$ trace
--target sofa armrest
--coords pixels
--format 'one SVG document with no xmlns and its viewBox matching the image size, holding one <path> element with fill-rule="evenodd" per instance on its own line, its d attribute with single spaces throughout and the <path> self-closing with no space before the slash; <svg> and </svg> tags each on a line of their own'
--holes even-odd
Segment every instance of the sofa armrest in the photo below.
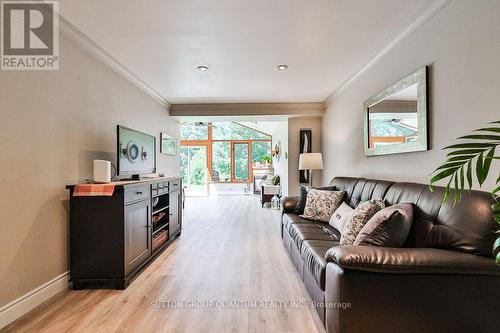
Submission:
<svg viewBox="0 0 500 333">
<path fill-rule="evenodd" d="M 282 214 L 287 213 L 293 213 L 295 207 L 299 200 L 299 197 L 297 196 L 291 196 L 287 197 L 283 197 L 282 200 Z"/>
<path fill-rule="evenodd" d="M 500 276 L 500 266 L 496 265 L 493 258 L 487 258 L 470 254 L 454 251 L 429 248 L 391 248 L 371 246 L 335 246 L 328 250 L 325 256 L 326 262 L 333 262 L 345 269 L 384 273 L 394 273 L 404 274 L 408 273 L 417 274 L 457 274 L 480 275 L 493 275 Z"/>
</svg>

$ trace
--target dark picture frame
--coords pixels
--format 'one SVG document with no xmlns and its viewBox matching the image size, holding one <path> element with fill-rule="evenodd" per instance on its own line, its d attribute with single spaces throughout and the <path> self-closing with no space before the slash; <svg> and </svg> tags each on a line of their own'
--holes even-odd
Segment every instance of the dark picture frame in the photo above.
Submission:
<svg viewBox="0 0 500 333">
<path fill-rule="evenodd" d="M 299 134 L 299 154 L 306 153 L 311 153 L 312 151 L 312 130 L 310 129 L 300 129 Z M 308 170 L 299 170 L 299 183 L 309 183 L 309 181 L 307 175 Z"/>
</svg>

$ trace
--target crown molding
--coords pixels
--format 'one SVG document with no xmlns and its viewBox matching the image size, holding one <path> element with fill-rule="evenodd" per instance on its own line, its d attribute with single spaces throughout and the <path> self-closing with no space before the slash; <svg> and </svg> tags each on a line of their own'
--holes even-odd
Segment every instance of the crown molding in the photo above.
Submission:
<svg viewBox="0 0 500 333">
<path fill-rule="evenodd" d="M 94 56 L 111 69 L 133 84 L 138 88 L 150 96 L 164 107 L 168 109 L 171 104 L 168 100 L 137 76 L 128 68 L 81 31 L 67 20 L 63 16 L 59 14 L 59 28 L 60 32 L 78 44 L 82 48 Z"/>
<path fill-rule="evenodd" d="M 301 116 L 322 116 L 325 111 L 325 106 L 323 102 L 306 102 L 302 103 L 218 103 L 196 104 L 172 104 L 169 111 L 171 116 L 185 117 L 196 116 L 239 116 L 243 115 L 248 116 L 290 116 L 294 117 Z"/>
<path fill-rule="evenodd" d="M 381 60 L 393 49 L 399 44 L 408 39 L 411 35 L 419 30 L 423 26 L 433 17 L 449 4 L 453 0 L 430 0 L 420 9 L 405 28 L 387 45 L 357 72 L 347 80 L 328 97 L 325 101 L 327 105 L 330 98 L 340 94 L 344 91 L 366 72 Z"/>
</svg>

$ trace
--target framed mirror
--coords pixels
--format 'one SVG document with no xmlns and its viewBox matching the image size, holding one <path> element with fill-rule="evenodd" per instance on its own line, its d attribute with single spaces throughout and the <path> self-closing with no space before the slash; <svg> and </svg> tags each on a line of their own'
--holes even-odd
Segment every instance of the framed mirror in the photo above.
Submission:
<svg viewBox="0 0 500 333">
<path fill-rule="evenodd" d="M 162 132 L 161 135 L 161 153 L 163 153 L 169 155 L 176 155 L 177 153 L 177 139 L 174 137 Z"/>
<path fill-rule="evenodd" d="M 364 102 L 364 140 L 365 152 L 368 156 L 404 153 L 428 150 L 427 83 L 427 67 L 423 67 Z"/>
</svg>

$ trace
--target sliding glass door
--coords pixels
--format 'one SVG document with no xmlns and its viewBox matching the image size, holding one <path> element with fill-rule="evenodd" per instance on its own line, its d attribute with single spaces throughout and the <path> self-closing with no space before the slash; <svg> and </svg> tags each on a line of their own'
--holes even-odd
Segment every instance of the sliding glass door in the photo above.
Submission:
<svg viewBox="0 0 500 333">
<path fill-rule="evenodd" d="M 186 195 L 207 195 L 207 151 L 206 146 L 181 146 L 180 150 L 181 162 L 181 173 L 184 187 L 186 185 Z"/>
</svg>

